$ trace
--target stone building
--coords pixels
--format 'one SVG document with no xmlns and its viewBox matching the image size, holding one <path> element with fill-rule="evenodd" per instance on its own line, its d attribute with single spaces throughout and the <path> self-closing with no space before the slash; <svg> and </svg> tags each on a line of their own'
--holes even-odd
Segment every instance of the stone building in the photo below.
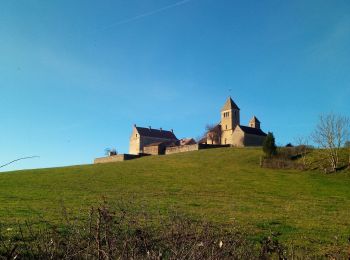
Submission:
<svg viewBox="0 0 350 260">
<path fill-rule="evenodd" d="M 178 146 L 179 142 L 177 141 L 167 141 L 163 142 L 160 142 L 152 143 L 148 145 L 144 146 L 143 151 L 144 154 L 149 155 L 162 155 L 166 154 L 166 149 L 169 147 L 173 147 Z"/>
<path fill-rule="evenodd" d="M 200 141 L 203 143 L 212 144 L 223 144 L 221 145 L 229 144 L 233 146 L 241 147 L 250 146 L 262 146 L 264 139 L 265 141 L 266 134 L 261 130 L 260 125 L 260 121 L 254 116 L 250 121 L 248 126 L 244 126 L 240 124 L 240 109 L 230 97 L 229 97 L 221 110 L 221 120 L 219 124 L 215 126 L 212 130 L 208 132 L 205 139 Z"/>
<path fill-rule="evenodd" d="M 163 151 L 165 146 L 171 143 L 177 144 L 179 141 L 173 132 L 173 130 L 168 131 L 161 129 L 152 129 L 151 127 L 147 128 L 141 127 L 134 125 L 132 133 L 130 138 L 130 142 L 129 153 L 132 154 L 141 154 L 146 153 L 153 154 L 158 153 Z"/>
</svg>

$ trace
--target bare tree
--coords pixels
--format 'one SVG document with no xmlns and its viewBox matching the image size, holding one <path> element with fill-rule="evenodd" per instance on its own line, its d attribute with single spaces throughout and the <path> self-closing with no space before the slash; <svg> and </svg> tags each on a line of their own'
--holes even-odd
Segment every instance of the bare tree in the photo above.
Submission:
<svg viewBox="0 0 350 260">
<path fill-rule="evenodd" d="M 330 113 L 332 114 L 322 115 L 320 116 L 318 124 L 315 130 L 312 135 L 312 139 L 318 146 L 326 151 L 328 159 L 333 171 L 336 171 L 339 166 L 339 153 L 341 149 L 345 143 L 348 139 L 349 133 L 349 118 L 344 116 L 337 115 Z"/>
<path fill-rule="evenodd" d="M 348 169 L 350 169 L 350 147 L 348 147 Z"/>
<path fill-rule="evenodd" d="M 202 134 L 204 135 L 200 135 L 196 137 L 195 138 L 196 143 L 200 143 L 204 140 L 206 140 L 206 134 Z"/>
<path fill-rule="evenodd" d="M 296 151 L 300 156 L 302 160 L 303 166 L 306 167 L 307 165 L 307 159 L 306 157 L 309 152 L 311 148 L 308 140 L 309 138 L 301 136 L 299 136 L 295 138 L 295 143 L 298 145 L 295 147 Z"/>
<path fill-rule="evenodd" d="M 348 152 L 348 167 L 350 170 L 350 141 L 349 140 L 345 142 L 344 147 L 347 148 Z"/>
<path fill-rule="evenodd" d="M 210 124 L 206 125 L 207 138 L 211 140 L 211 144 L 218 143 L 216 144 L 221 144 L 221 136 L 222 132 L 221 131 L 221 126 L 219 125 L 214 125 Z"/>
</svg>

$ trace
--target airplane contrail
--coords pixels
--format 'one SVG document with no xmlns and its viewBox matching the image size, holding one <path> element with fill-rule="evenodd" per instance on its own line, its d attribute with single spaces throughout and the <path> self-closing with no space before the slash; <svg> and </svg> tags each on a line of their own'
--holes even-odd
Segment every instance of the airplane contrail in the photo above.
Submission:
<svg viewBox="0 0 350 260">
<path fill-rule="evenodd" d="M 11 164 L 18 161 L 22 160 L 35 158 L 39 158 L 39 156 L 29 156 L 31 157 L 27 157 L 19 158 L 17 159 L 7 163 L 3 165 L 0 165 L 0 168 L 2 168 Z"/>
<path fill-rule="evenodd" d="M 157 14 L 165 11 L 172 8 L 183 5 L 193 0 L 183 0 L 173 4 L 151 11 L 135 16 L 110 24 L 101 30 L 104 30 L 117 26 L 135 21 L 143 18 Z"/>
</svg>

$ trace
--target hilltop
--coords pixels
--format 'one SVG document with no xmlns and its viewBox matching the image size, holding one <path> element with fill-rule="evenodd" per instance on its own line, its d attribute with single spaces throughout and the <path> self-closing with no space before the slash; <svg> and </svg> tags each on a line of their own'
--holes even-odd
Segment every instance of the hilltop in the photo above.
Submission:
<svg viewBox="0 0 350 260">
<path fill-rule="evenodd" d="M 146 157 L 136 160 L 117 163 L 10 172 L 0 174 L 0 221 L 8 225 L 27 220 L 43 218 L 55 222 L 61 217 L 62 205 L 75 214 L 83 212 L 105 197 L 110 201 L 130 201 L 144 205 L 150 213 L 165 214 L 169 208 L 203 219 L 210 221 L 237 225 L 249 231 L 252 239 L 274 232 L 281 233 L 280 239 L 284 242 L 307 247 L 314 251 L 325 252 L 332 248 L 344 248 L 350 233 L 350 178 L 348 173 L 327 175 L 316 172 L 265 169 L 259 167 L 260 148 L 220 148 L 163 156 Z"/>
</svg>

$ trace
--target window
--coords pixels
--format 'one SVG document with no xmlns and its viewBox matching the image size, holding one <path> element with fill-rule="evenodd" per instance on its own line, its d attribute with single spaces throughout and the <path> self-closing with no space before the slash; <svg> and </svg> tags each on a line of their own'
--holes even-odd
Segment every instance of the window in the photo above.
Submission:
<svg viewBox="0 0 350 260">
<path fill-rule="evenodd" d="M 225 127 L 227 131 L 227 124 Z"/>
<path fill-rule="evenodd" d="M 136 137 L 138 137 L 138 134 L 136 134 Z"/>
</svg>

